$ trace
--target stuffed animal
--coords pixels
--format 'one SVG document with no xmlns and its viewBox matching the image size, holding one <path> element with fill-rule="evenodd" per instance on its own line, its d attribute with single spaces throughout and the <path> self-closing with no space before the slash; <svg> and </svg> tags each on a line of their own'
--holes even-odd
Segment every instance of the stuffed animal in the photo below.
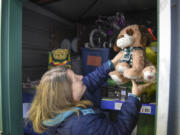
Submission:
<svg viewBox="0 0 180 135">
<path fill-rule="evenodd" d="M 128 26 L 121 30 L 117 38 L 116 44 L 114 45 L 114 49 L 115 51 L 120 53 L 121 54 L 121 58 L 119 62 L 116 66 L 114 71 L 109 74 L 114 81 L 119 84 L 123 84 L 129 81 L 130 80 L 137 80 L 147 82 L 152 82 L 156 80 L 156 70 L 155 66 L 151 63 L 147 61 L 145 51 L 146 46 L 152 41 L 152 37 L 145 26 L 143 25 L 135 25 L 137 24 Z"/>
<path fill-rule="evenodd" d="M 157 66 L 157 42 L 150 42 L 152 43 L 148 46 L 147 46 L 145 51 L 146 53 L 146 59 L 152 63 L 156 68 Z M 145 93 L 144 92 L 141 98 L 141 101 L 144 103 L 155 102 L 156 100 L 156 93 L 157 83 L 153 83 L 150 87 L 149 86 Z"/>
<path fill-rule="evenodd" d="M 52 67 L 59 66 L 68 66 L 69 68 L 71 67 L 70 54 L 68 49 L 55 49 L 57 50 L 52 50 L 54 51 L 49 52 L 49 64 L 48 68 L 51 69 Z"/>
</svg>

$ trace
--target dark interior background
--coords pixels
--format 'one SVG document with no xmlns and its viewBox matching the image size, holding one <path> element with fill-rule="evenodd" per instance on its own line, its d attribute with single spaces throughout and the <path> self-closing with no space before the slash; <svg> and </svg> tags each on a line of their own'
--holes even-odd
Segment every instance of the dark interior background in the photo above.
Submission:
<svg viewBox="0 0 180 135">
<path fill-rule="evenodd" d="M 88 42 L 89 38 L 89 34 L 94 25 L 95 21 L 99 15 L 108 16 L 115 15 L 116 12 L 120 12 L 124 14 L 127 24 L 143 24 L 147 26 L 152 28 L 154 34 L 157 36 L 157 0 L 144 1 L 146 0 L 97 0 L 32 0 L 28 2 L 24 2 L 23 12 L 22 41 L 22 47 L 23 51 L 22 58 L 23 65 L 22 70 L 22 75 L 23 83 L 30 79 L 31 80 L 38 80 L 47 69 L 48 65 L 48 51 L 52 50 L 53 46 L 60 47 L 60 44 L 63 39 L 68 38 L 71 42 L 74 37 L 80 38 L 79 47 L 83 47 L 85 42 Z M 74 56 L 81 55 L 80 51 L 79 54 L 75 54 Z M 53 19 L 54 16 L 59 19 Z M 74 60 L 72 56 L 72 60 Z"/>
</svg>

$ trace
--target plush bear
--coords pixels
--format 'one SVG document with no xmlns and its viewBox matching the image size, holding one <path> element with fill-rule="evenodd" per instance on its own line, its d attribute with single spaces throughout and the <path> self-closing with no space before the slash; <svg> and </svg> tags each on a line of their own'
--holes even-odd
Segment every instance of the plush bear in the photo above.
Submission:
<svg viewBox="0 0 180 135">
<path fill-rule="evenodd" d="M 121 58 L 119 62 L 116 66 L 114 71 L 109 74 L 114 81 L 119 84 L 123 84 L 129 81 L 130 80 L 138 80 L 146 82 L 152 82 L 156 80 L 156 70 L 155 66 L 151 63 L 147 61 L 145 54 L 145 47 L 152 41 L 152 37 L 145 26 L 143 25 L 135 25 L 137 24 L 128 26 L 121 30 L 117 38 L 116 44 L 114 45 L 114 49 L 115 51 L 120 53 L 121 54 Z"/>
<path fill-rule="evenodd" d="M 52 67 L 59 66 L 68 66 L 70 69 L 71 65 L 70 54 L 68 49 L 58 49 L 54 50 L 53 49 L 50 53 L 49 51 L 49 64 L 48 68 L 51 69 Z"/>
</svg>

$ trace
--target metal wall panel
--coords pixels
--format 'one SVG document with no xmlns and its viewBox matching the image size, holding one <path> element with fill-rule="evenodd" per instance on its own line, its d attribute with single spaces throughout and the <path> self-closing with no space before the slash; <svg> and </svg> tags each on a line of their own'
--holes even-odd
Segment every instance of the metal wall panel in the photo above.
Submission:
<svg viewBox="0 0 180 135">
<path fill-rule="evenodd" d="M 22 8 L 22 2 L 18 0 L 3 0 L 2 3 L 2 35 L 1 57 L 2 75 L 2 95 L 3 110 L 2 108 L 3 114 L 3 135 L 23 135 L 23 128 L 22 107 L 22 89 L 21 70 L 22 64 L 21 60 L 22 56 Z"/>
<path fill-rule="evenodd" d="M 3 106 L 2 107 L 3 104 L 2 99 L 3 95 L 1 94 L 3 94 L 2 89 L 2 81 L 0 81 L 0 134 L 4 133 L 3 132 L 3 110 L 2 112 Z M 1 37 L 2 31 L 1 32 L 2 18 L 1 20 L 2 16 L 2 1 L 0 1 L 0 57 L 2 55 L 1 51 L 2 43 Z M 0 80 L 2 80 L 2 64 L 0 66 Z M 2 62 L 0 58 L 0 63 L 2 63 Z"/>
<path fill-rule="evenodd" d="M 22 81 L 26 81 L 28 77 L 31 80 L 35 80 L 40 79 L 43 73 L 47 70 L 48 64 L 48 51 L 51 50 L 50 42 L 51 40 L 51 35 L 53 32 L 57 34 L 56 43 L 60 45 L 60 43 L 62 39 L 67 38 L 71 39 L 76 36 L 76 30 L 71 27 L 66 27 L 55 20 L 52 19 L 46 16 L 40 14 L 29 9 L 23 8 L 23 13 L 22 42 Z"/>
<path fill-rule="evenodd" d="M 171 3 L 171 15 L 172 13 L 171 20 L 171 38 L 172 36 L 171 45 L 171 74 L 170 83 L 171 81 L 170 88 L 170 97 L 169 110 L 168 129 L 168 135 L 180 135 L 180 96 L 180 59 L 179 61 L 180 55 L 180 17 L 179 12 L 180 14 L 180 4 L 179 0 L 172 0 Z"/>
</svg>

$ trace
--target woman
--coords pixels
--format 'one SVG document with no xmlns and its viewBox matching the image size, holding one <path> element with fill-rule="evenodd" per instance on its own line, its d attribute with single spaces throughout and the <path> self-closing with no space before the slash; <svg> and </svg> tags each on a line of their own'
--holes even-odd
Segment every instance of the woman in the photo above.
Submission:
<svg viewBox="0 0 180 135">
<path fill-rule="evenodd" d="M 93 108 L 93 98 L 99 98 L 97 97 L 92 97 L 94 92 L 106 81 L 108 77 L 108 73 L 114 70 L 114 67 L 119 60 L 119 54 L 117 54 L 110 62 L 110 60 L 105 63 L 100 67 L 99 67 L 93 72 L 84 77 L 76 74 L 71 70 L 64 67 L 56 67 L 51 70 L 46 72 L 43 76 L 38 87 L 38 89 L 34 99 L 29 113 L 29 117 L 33 124 L 33 127 L 36 132 L 41 133 L 45 131 L 51 135 L 130 135 L 137 122 L 138 117 L 141 106 L 141 104 L 138 97 L 142 94 L 147 87 L 152 84 L 137 85 L 133 80 L 132 94 L 128 97 L 126 101 L 123 105 L 117 116 L 117 120 L 115 122 L 111 122 L 98 108 Z"/>
</svg>

